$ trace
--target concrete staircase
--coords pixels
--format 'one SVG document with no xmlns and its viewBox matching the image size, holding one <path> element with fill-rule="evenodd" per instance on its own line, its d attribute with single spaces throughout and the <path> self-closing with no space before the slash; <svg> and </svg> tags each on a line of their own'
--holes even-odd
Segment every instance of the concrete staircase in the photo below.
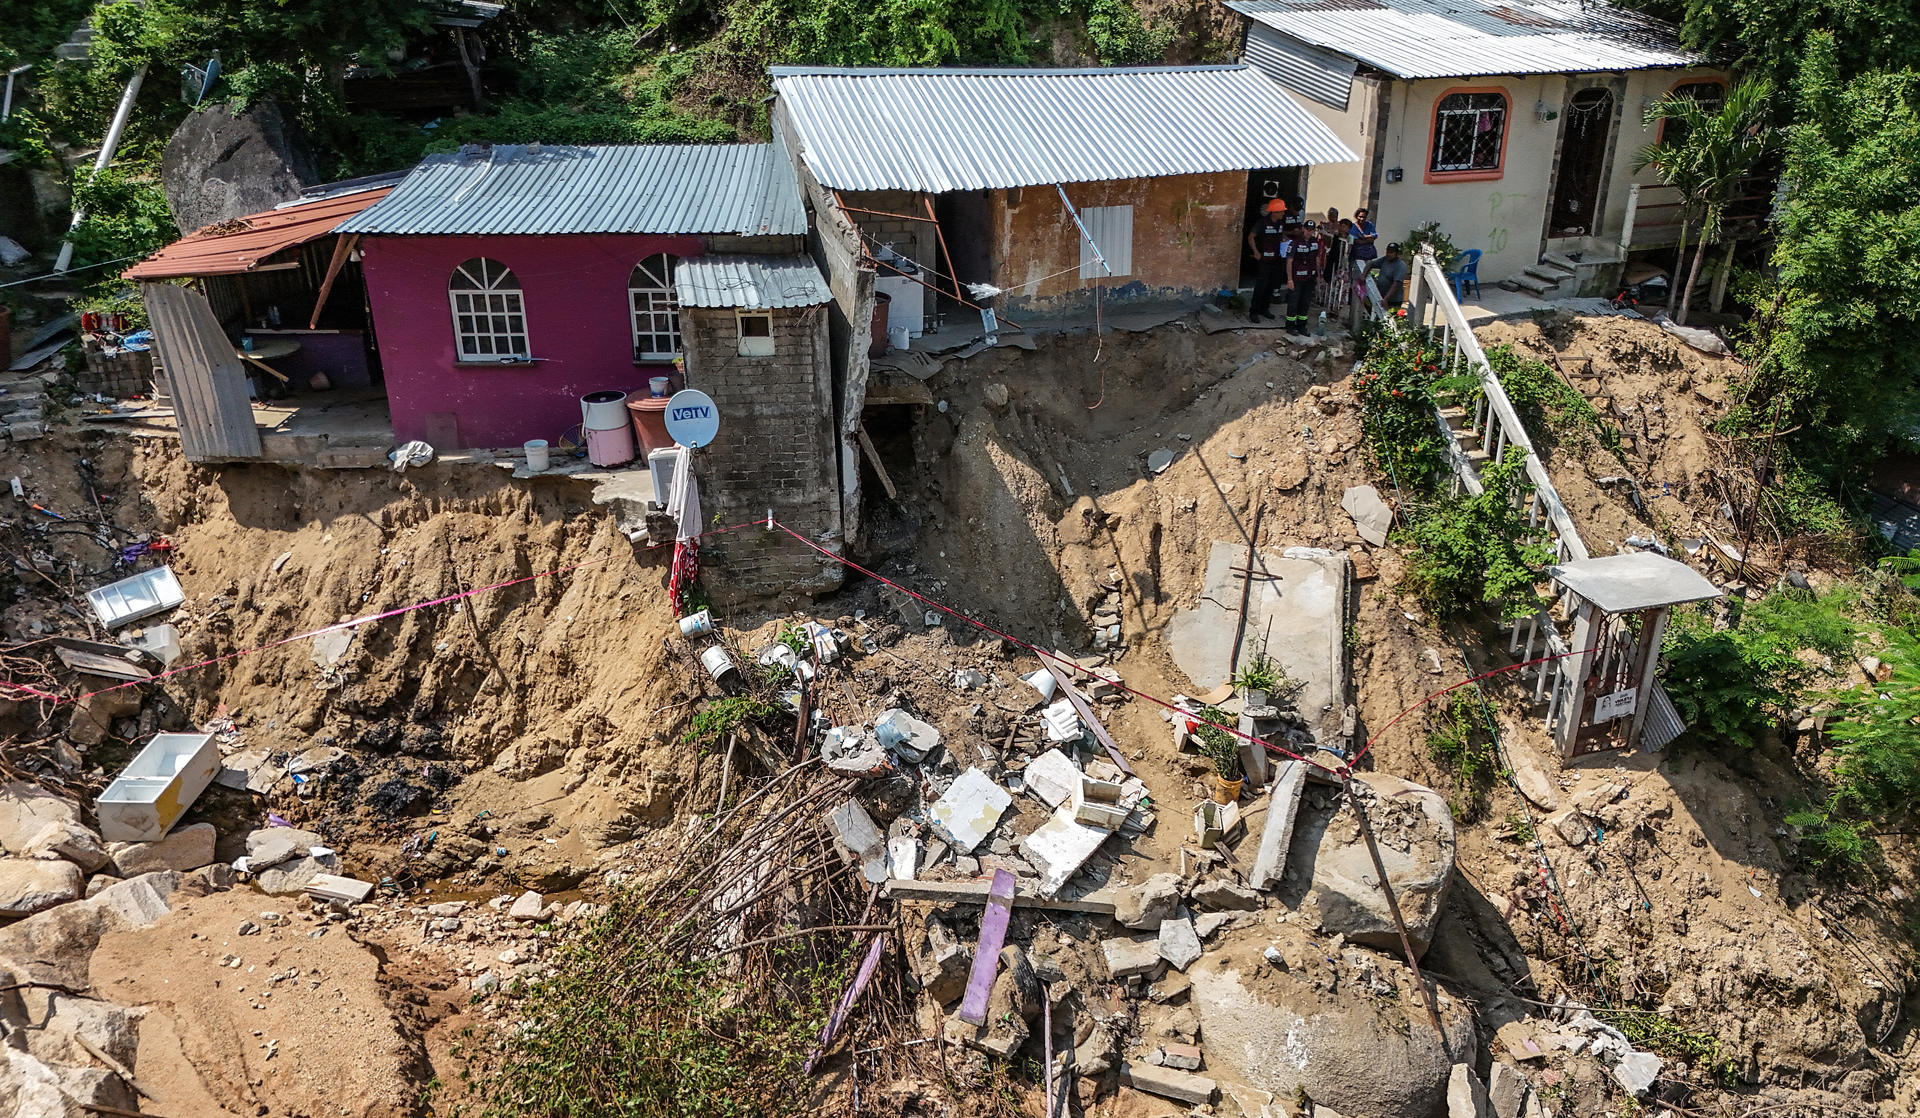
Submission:
<svg viewBox="0 0 1920 1118">
<path fill-rule="evenodd" d="M 91 43 L 96 33 L 89 22 L 83 22 L 75 28 L 66 41 L 55 46 L 54 53 L 56 58 L 65 61 L 88 61 L 91 56 Z"/>
<path fill-rule="evenodd" d="M 1537 298 L 1548 299 L 1572 296 L 1575 292 L 1578 267 L 1574 261 L 1557 253 L 1546 253 L 1540 263 L 1527 267 L 1522 273 L 1502 280 L 1499 286 L 1507 290 L 1524 292 Z"/>
</svg>

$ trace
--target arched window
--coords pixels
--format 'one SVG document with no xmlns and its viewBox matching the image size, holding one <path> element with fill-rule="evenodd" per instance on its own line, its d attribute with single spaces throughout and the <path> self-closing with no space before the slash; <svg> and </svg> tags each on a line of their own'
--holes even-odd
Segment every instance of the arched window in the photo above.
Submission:
<svg viewBox="0 0 1920 1118">
<path fill-rule="evenodd" d="M 673 275 L 677 257 L 662 253 L 643 259 L 632 271 L 629 284 L 629 296 L 635 361 L 669 361 L 680 355 L 682 340 L 678 306 L 673 287 Z"/>
<path fill-rule="evenodd" d="M 1726 99 L 1726 88 L 1720 81 L 1701 81 L 1677 84 L 1667 95 L 1674 99 L 1692 99 L 1705 114 L 1716 114 Z M 1661 144 L 1682 144 L 1687 136 L 1688 125 L 1685 121 L 1669 118 L 1662 120 L 1657 142 Z"/>
<path fill-rule="evenodd" d="M 1436 101 L 1429 168 L 1430 174 L 1491 175 L 1500 172 L 1508 117 L 1508 102 L 1505 93 L 1497 91 L 1454 91 Z"/>
<path fill-rule="evenodd" d="M 518 279 L 505 265 L 487 258 L 473 258 L 456 267 L 448 285 L 459 361 L 530 360 L 522 291 Z"/>
</svg>

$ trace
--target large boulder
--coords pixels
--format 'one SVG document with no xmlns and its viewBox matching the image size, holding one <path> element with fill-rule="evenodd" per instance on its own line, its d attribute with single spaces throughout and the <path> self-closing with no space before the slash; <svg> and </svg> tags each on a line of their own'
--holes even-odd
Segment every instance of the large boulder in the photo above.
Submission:
<svg viewBox="0 0 1920 1118">
<path fill-rule="evenodd" d="M 183 232 L 265 210 L 297 197 L 304 188 L 320 181 L 302 137 L 273 102 L 261 102 L 236 117 L 223 103 L 189 114 L 170 139 L 163 154 L 162 185 L 175 221 Z"/>
<path fill-rule="evenodd" d="M 88 963 L 103 934 L 112 927 L 145 928 L 170 912 L 172 895 L 182 886 L 182 874 L 168 871 L 147 874 L 111 885 L 92 898 L 56 906 L 0 929 L 0 961 L 27 981 L 54 984 L 72 989 L 89 988 Z"/>
<path fill-rule="evenodd" d="M 1402 946 L 1355 809 L 1346 796 L 1329 790 L 1318 795 L 1333 798 L 1316 806 L 1312 795 L 1300 813 L 1280 896 L 1290 904 L 1303 904 L 1325 932 L 1344 934 L 1349 940 L 1397 952 Z M 1352 783 L 1363 806 L 1415 953 L 1424 953 L 1442 913 L 1455 868 L 1456 848 L 1454 823 L 1447 802 L 1435 791 L 1385 773 L 1356 774 Z"/>
<path fill-rule="evenodd" d="M 215 860 L 216 828 L 210 823 L 197 823 L 175 829 L 157 841 L 113 844 L 109 849 L 115 870 L 119 876 L 130 878 L 145 873 L 168 870 L 184 872 L 207 866 Z"/>
<path fill-rule="evenodd" d="M 78 807 L 71 801 L 54 795 L 35 785 L 22 782 L 11 782 L 0 786 L 0 848 L 9 853 L 22 853 L 51 824 L 79 824 L 80 816 Z"/>
<path fill-rule="evenodd" d="M 63 860 L 0 858 L 0 917 L 26 916 L 81 898 L 85 875 L 77 865 Z"/>
<path fill-rule="evenodd" d="M 1475 1052 L 1476 1034 L 1470 1009 L 1460 1001 L 1442 998 L 1441 1017 L 1447 1034 L 1444 1042 L 1433 1031 L 1411 972 L 1402 964 L 1350 948 L 1346 955 L 1362 955 L 1360 974 L 1344 956 L 1337 973 L 1326 961 L 1326 948 L 1307 941 L 1282 946 L 1292 963 L 1283 969 L 1263 957 L 1264 937 L 1243 932 L 1229 949 L 1211 951 L 1186 973 L 1192 984 L 1189 1002 L 1200 1021 L 1210 1075 L 1240 1081 L 1284 1099 L 1302 1091 L 1318 1105 L 1342 1114 L 1384 1118 L 1437 1118 L 1446 1111 L 1449 1078 L 1455 1062 Z M 1397 989 L 1396 997 L 1375 996 L 1357 987 L 1365 982 L 1378 991 Z"/>
</svg>

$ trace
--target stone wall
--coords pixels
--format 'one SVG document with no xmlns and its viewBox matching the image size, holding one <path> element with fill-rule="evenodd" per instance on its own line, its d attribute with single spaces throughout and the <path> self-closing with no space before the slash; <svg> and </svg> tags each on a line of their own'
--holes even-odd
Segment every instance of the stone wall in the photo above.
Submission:
<svg viewBox="0 0 1920 1118">
<path fill-rule="evenodd" d="M 777 520 L 836 554 L 843 550 L 826 306 L 772 311 L 775 354 L 766 358 L 739 355 L 736 311 L 684 308 L 681 322 L 688 355 L 688 385 L 712 396 L 720 413 L 720 428 L 714 444 L 695 453 L 704 517 L 726 525 L 763 517 L 769 508 Z M 843 568 L 782 532 L 745 529 L 702 540 L 703 580 L 722 609 L 741 600 L 779 598 L 828 591 L 842 583 Z"/>
<path fill-rule="evenodd" d="M 150 395 L 152 391 L 152 355 L 150 351 L 132 351 L 116 349 L 111 353 L 96 345 L 88 344 L 84 349 L 84 365 L 74 373 L 75 387 L 83 393 L 104 395 L 116 399 Z"/>
</svg>

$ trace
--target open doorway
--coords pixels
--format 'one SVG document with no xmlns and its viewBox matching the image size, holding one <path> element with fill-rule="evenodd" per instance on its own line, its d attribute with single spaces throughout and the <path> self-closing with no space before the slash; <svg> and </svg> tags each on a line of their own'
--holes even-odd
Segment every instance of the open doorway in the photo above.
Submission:
<svg viewBox="0 0 1920 1118">
<path fill-rule="evenodd" d="M 1578 91 L 1568 101 L 1563 122 L 1558 173 L 1548 220 L 1548 237 L 1555 238 L 1598 236 L 1599 193 L 1607 167 L 1616 99 L 1610 90 L 1599 88 Z"/>
<path fill-rule="evenodd" d="M 1287 205 L 1289 213 L 1297 213 L 1304 204 L 1302 185 L 1303 167 L 1289 167 L 1251 171 L 1249 181 L 1242 225 L 1243 233 L 1253 225 L 1270 201 L 1276 198 L 1283 200 Z M 1244 235 L 1241 244 L 1240 285 L 1245 286 L 1253 282 L 1258 262 L 1250 250 L 1246 248 Z"/>
</svg>

